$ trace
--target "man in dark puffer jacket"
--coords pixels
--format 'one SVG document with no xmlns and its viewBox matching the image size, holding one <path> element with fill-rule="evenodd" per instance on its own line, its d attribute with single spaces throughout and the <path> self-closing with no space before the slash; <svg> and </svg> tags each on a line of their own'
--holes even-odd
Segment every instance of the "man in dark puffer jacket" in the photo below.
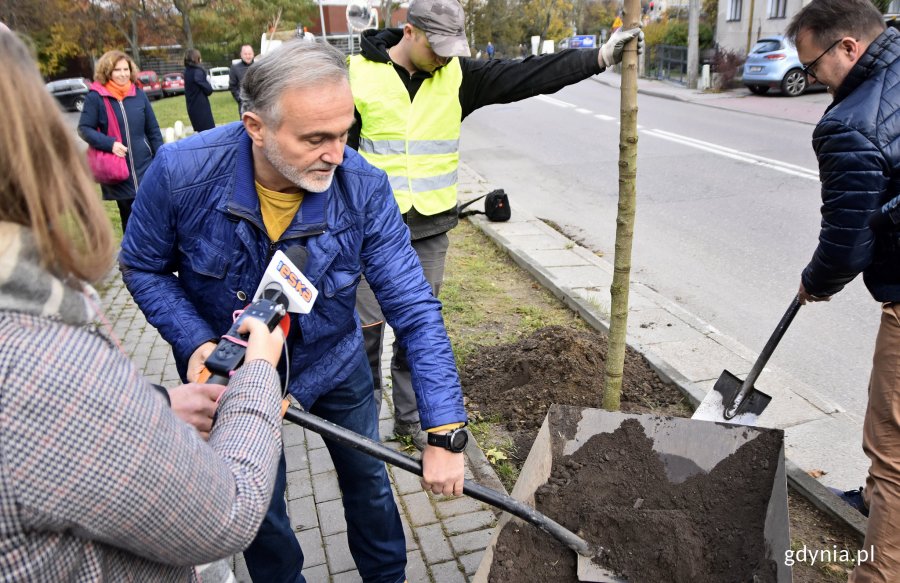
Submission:
<svg viewBox="0 0 900 583">
<path fill-rule="evenodd" d="M 814 0 L 796 15 L 786 33 L 794 41 L 807 74 L 827 86 L 834 99 L 814 131 L 813 144 L 819 164 L 823 204 L 820 240 L 812 259 L 802 273 L 799 297 L 804 302 L 828 300 L 861 272 L 872 297 L 883 304 L 881 323 L 877 338 L 863 430 L 863 448 L 871 462 L 862 498 L 870 513 L 864 548 L 874 550 L 873 556 L 856 567 L 849 578 L 853 582 L 900 582 L 900 377 L 896 368 L 900 362 L 900 230 L 870 226 L 881 215 L 881 206 L 899 194 L 900 175 L 900 35 L 895 29 L 886 29 L 881 15 L 869 0 Z"/>
</svg>

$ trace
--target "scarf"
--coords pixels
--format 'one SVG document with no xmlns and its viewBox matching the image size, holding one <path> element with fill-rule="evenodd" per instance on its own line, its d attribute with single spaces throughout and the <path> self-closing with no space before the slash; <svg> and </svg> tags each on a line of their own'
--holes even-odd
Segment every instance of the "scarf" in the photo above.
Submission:
<svg viewBox="0 0 900 583">
<path fill-rule="evenodd" d="M 18 224 L 0 221 L 0 310 L 14 311 L 57 320 L 70 325 L 86 325 L 92 322 L 100 305 L 99 294 L 88 284 L 80 281 L 67 283 L 44 268 L 35 242 L 30 229 Z"/>
<path fill-rule="evenodd" d="M 132 88 L 132 84 L 130 81 L 123 87 L 118 86 L 116 83 L 111 80 L 105 84 L 104 87 L 113 97 L 119 101 L 123 101 L 126 96 L 128 95 Z"/>
</svg>

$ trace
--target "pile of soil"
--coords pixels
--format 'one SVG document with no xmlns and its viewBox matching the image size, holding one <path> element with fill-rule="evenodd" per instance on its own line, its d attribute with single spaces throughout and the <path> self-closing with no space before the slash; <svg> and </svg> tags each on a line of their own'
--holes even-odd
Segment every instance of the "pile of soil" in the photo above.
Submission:
<svg viewBox="0 0 900 583">
<path fill-rule="evenodd" d="M 535 494 L 537 509 L 604 550 L 598 562 L 632 583 L 671 581 L 690 581 L 696 583 L 760 583 L 776 581 L 776 563 L 766 558 L 764 531 L 765 516 L 782 438 L 778 431 L 765 431 L 719 463 L 709 474 L 697 473 L 677 485 L 669 481 L 663 464 L 638 420 L 628 419 L 615 432 L 595 435 L 571 456 L 555 460 L 550 479 Z M 488 581 L 495 583 L 517 582 L 577 581 L 575 553 L 532 526 L 510 523 L 500 532 Z"/>
<path fill-rule="evenodd" d="M 470 415 L 503 422 L 515 446 L 511 456 L 518 466 L 524 462 L 550 405 L 555 404 L 600 408 L 605 377 L 605 363 L 608 347 L 607 338 L 595 332 L 550 325 L 517 342 L 480 348 L 468 358 L 460 376 Z M 687 417 L 691 414 L 685 398 L 675 386 L 662 380 L 641 355 L 629 347 L 626 352 L 620 410 L 631 413 L 651 413 Z"/>
<path fill-rule="evenodd" d="M 589 541 L 606 549 L 600 561 L 603 566 L 622 574 L 630 583 L 670 581 L 723 582 L 776 581 L 776 564 L 765 559 L 764 520 L 776 465 L 771 463 L 782 443 L 779 432 L 766 433 L 750 441 L 708 474 L 698 474 L 678 484 L 670 483 L 663 464 L 638 421 L 630 421 L 612 433 L 596 435 L 571 456 L 554 462 L 551 478 L 534 496 L 539 510 Z M 512 463 L 522 465 L 551 404 L 601 408 L 608 338 L 594 332 L 562 327 L 546 327 L 515 343 L 481 348 L 468 357 L 461 379 L 469 413 L 503 426 L 513 440 Z M 490 576 L 491 582 L 576 581 L 576 554 L 536 528 L 511 522 L 499 535 Z M 629 348 L 626 353 L 621 411 L 688 417 L 692 413 L 679 389 L 661 379 L 642 356 Z M 745 489 L 739 497 L 732 492 L 738 486 Z"/>
</svg>

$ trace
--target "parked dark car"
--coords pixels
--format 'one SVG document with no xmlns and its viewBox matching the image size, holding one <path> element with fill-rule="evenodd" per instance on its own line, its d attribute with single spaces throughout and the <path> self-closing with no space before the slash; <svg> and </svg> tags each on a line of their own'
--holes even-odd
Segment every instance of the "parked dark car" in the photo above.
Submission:
<svg viewBox="0 0 900 583">
<path fill-rule="evenodd" d="M 161 99 L 163 96 L 162 86 L 156 72 L 148 70 L 139 72 L 137 76 L 137 84 L 145 93 L 149 99 Z"/>
<path fill-rule="evenodd" d="M 162 92 L 164 97 L 171 96 L 184 93 L 184 79 L 182 73 L 170 73 L 163 76 L 162 85 Z"/>
<path fill-rule="evenodd" d="M 63 108 L 69 111 L 82 111 L 87 93 L 88 94 L 91 81 L 85 78 L 71 78 L 67 79 L 62 79 L 46 83 L 46 88 L 57 100 Z"/>
</svg>

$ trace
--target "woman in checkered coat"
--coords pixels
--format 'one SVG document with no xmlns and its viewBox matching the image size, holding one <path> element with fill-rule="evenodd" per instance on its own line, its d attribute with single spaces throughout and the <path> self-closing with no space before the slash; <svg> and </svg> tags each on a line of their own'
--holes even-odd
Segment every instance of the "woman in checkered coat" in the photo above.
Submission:
<svg viewBox="0 0 900 583">
<path fill-rule="evenodd" d="M 188 384 L 168 392 L 149 385 L 109 335 L 96 324 L 100 301 L 88 281 L 99 281 L 110 269 L 115 245 L 111 229 L 82 158 L 27 49 L 13 33 L 0 31 L 0 58 L 5 77 L 0 86 L 0 108 L 5 118 L 0 127 L 0 581 L 198 581 L 194 567 L 234 554 L 251 542 L 270 502 L 281 443 L 277 365 L 283 339 L 279 330 L 272 334 L 258 321 L 252 327 L 246 362 L 220 397 L 214 429 L 198 423 L 200 431 L 209 431 L 208 441 L 172 411 L 185 411 L 183 397 L 205 386 Z"/>
</svg>

